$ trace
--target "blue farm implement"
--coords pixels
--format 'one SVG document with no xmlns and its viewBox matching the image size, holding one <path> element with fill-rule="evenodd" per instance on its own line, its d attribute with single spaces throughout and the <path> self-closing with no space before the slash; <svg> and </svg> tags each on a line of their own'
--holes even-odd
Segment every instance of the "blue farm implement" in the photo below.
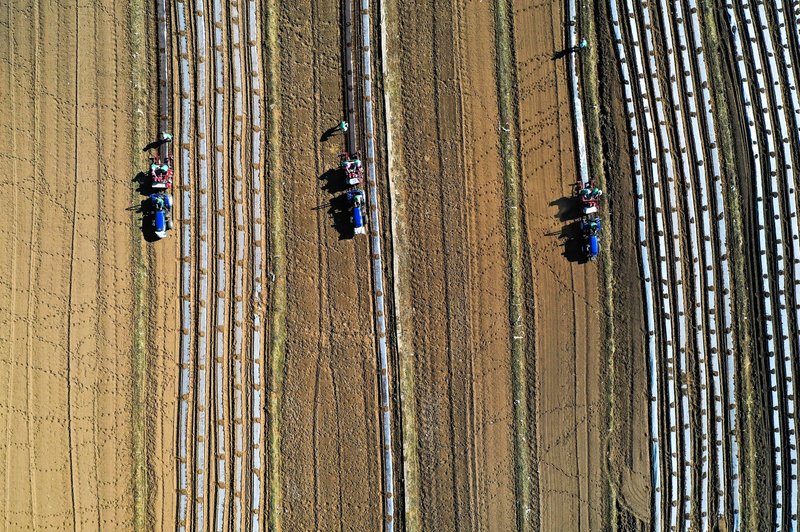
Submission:
<svg viewBox="0 0 800 532">
<path fill-rule="evenodd" d="M 362 208 L 364 204 L 364 192 L 359 189 L 348 191 L 347 195 L 352 211 L 352 216 L 353 230 L 354 234 L 365 234 L 365 229 Z"/>
<path fill-rule="evenodd" d="M 151 228 L 155 236 L 160 239 L 166 237 L 168 231 L 172 229 L 173 225 L 172 216 L 172 197 L 168 194 L 156 193 L 148 196 L 149 209 L 145 214 L 150 217 Z"/>
<path fill-rule="evenodd" d="M 602 228 L 600 219 L 596 217 L 584 217 L 581 221 L 581 232 L 583 240 L 583 248 L 586 258 L 591 261 L 595 260 L 599 253 L 599 234 Z"/>
</svg>

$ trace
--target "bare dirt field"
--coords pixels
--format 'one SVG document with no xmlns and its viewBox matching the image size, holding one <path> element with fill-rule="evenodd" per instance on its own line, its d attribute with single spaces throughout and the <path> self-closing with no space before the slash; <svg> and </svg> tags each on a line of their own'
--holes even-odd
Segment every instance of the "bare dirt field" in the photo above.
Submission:
<svg viewBox="0 0 800 532">
<path fill-rule="evenodd" d="M 285 529 L 379 529 L 382 521 L 381 455 L 379 445 L 376 360 L 372 316 L 369 251 L 367 238 L 353 237 L 342 172 L 337 172 L 339 153 L 345 150 L 344 137 L 340 132 L 321 142 L 322 135 L 345 116 L 341 3 L 315 0 L 307 2 L 286 2 L 281 5 L 280 53 L 282 122 L 280 129 L 284 165 L 273 177 L 282 180 L 284 186 L 287 261 L 286 362 L 281 399 L 282 517 Z"/>
<path fill-rule="evenodd" d="M 79 5 L 26 1 L 9 3 L 0 10 L 0 78 L 3 96 L 0 129 L 5 177 L 0 183 L 6 202 L 7 223 L 1 233 L 3 281 L 0 296 L 0 375 L 0 476 L 2 499 L 0 510 L 4 529 L 128 529 L 144 521 L 144 507 L 134 503 L 146 497 L 143 429 L 145 412 L 156 415 L 156 402 L 145 403 L 141 332 L 136 316 L 142 290 L 155 295 L 173 291 L 174 281 L 152 281 L 138 277 L 152 251 L 142 245 L 133 170 L 139 156 L 133 116 L 137 105 L 132 84 L 138 65 L 131 55 L 135 16 L 127 5 L 110 1 Z M 174 369 L 158 359 L 149 359 L 149 374 L 156 380 Z M 164 334 L 164 326 L 155 326 L 154 337 Z"/>
<path fill-rule="evenodd" d="M 590 340 L 598 335 L 601 320 L 596 266 L 569 262 L 575 250 L 565 250 L 559 209 L 577 177 L 572 147 L 570 106 L 563 63 L 551 59 L 563 46 L 563 14 L 557 6 L 512 4 L 516 68 L 524 239 L 526 307 L 533 311 L 525 330 L 531 336 L 526 358 L 531 426 L 514 427 L 509 262 L 503 163 L 500 150 L 500 124 L 497 94 L 494 13 L 491 5 L 457 2 L 447 8 L 429 3 L 410 6 L 388 2 L 388 60 L 393 162 L 390 168 L 395 189 L 398 325 L 405 456 L 412 469 L 405 469 L 406 511 L 410 524 L 443 528 L 511 528 L 522 522 L 548 529 L 597 528 L 603 516 L 602 454 L 599 449 L 604 411 L 601 394 L 600 347 Z M 515 429 L 534 442 L 521 452 L 532 465 L 530 508 L 517 508 Z"/>
<path fill-rule="evenodd" d="M 204 3 L 176 2 L 170 12 L 177 130 L 176 154 L 181 267 L 180 356 L 179 403 L 175 416 L 177 444 L 176 502 L 166 506 L 161 523 L 169 527 L 171 508 L 178 526 L 259 529 L 268 523 L 275 530 L 377 529 L 382 519 L 377 393 L 368 246 L 365 239 L 352 239 L 341 173 L 336 172 L 344 145 L 341 133 L 322 141 L 323 133 L 342 119 L 344 107 L 340 5 L 330 2 L 280 3 L 208 1 Z"/>
<path fill-rule="evenodd" d="M 800 23 L 781 6 L 662 0 L 643 3 L 612 0 L 581 5 L 580 35 L 597 36 L 589 53 L 567 49 L 567 3 L 447 0 L 354 2 L 356 40 L 365 16 L 372 17 L 371 73 L 356 46 L 355 139 L 365 151 L 365 101 L 376 108 L 377 181 L 385 271 L 376 268 L 368 236 L 353 235 L 343 173 L 336 171 L 346 136 L 329 130 L 347 116 L 343 2 L 326 0 L 160 0 L 151 6 L 101 0 L 78 5 L 25 0 L 0 8 L 0 133 L 8 223 L 0 233 L 2 278 L 0 291 L 0 513 L 3 529 L 167 529 L 380 530 L 387 521 L 385 499 L 393 492 L 397 530 L 597 530 L 781 528 L 797 522 L 796 382 L 800 304 L 800 253 L 795 170 L 800 128 L 791 61 L 800 55 Z M 568 66 L 570 58 L 596 63 L 599 79 L 580 78 L 585 112 L 599 116 L 602 168 L 603 251 L 599 262 L 582 261 L 573 194 L 579 168 Z M 175 132 L 175 228 L 167 239 L 149 243 L 142 237 L 136 176 L 159 122 Z M 375 317 L 386 319 L 391 364 L 385 373 L 378 369 Z M 392 414 L 394 448 L 383 448 L 381 415 Z M 382 410 L 378 384 L 388 375 L 393 407 Z M 373 304 L 377 276 L 384 278 L 386 311 Z M 394 453 L 394 485 L 387 491 L 384 453 Z M 370 74 L 375 93 L 365 94 L 361 81 Z"/>
</svg>

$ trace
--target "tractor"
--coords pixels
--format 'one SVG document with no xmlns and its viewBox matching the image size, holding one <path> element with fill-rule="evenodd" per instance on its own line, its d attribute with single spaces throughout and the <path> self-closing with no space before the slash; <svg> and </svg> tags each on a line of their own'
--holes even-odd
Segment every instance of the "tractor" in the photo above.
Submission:
<svg viewBox="0 0 800 532">
<path fill-rule="evenodd" d="M 171 190 L 173 173 L 172 162 L 172 157 L 168 156 L 163 162 L 157 154 L 150 157 L 150 170 L 149 175 L 151 182 L 151 188 L 158 190 Z"/>
<path fill-rule="evenodd" d="M 581 211 L 583 215 L 587 215 L 596 214 L 599 210 L 599 200 L 603 193 L 595 184 L 594 179 L 591 179 L 585 183 L 578 181 L 575 183 L 574 188 L 575 195 L 580 199 L 581 205 Z"/>
<path fill-rule="evenodd" d="M 172 215 L 172 195 L 160 193 L 155 193 L 148 196 L 149 208 L 147 214 L 151 219 L 151 227 L 155 236 L 160 239 L 167 237 L 167 231 L 171 230 L 173 226 Z"/>
<path fill-rule="evenodd" d="M 362 207 L 364 203 L 365 196 L 363 191 L 359 189 L 355 189 L 347 192 L 347 197 L 352 209 L 353 234 L 366 234 L 363 217 Z"/>
<path fill-rule="evenodd" d="M 602 228 L 602 224 L 598 217 L 584 217 L 581 221 L 580 226 L 583 242 L 583 250 L 588 260 L 594 261 L 599 253 L 599 234 Z"/>
</svg>

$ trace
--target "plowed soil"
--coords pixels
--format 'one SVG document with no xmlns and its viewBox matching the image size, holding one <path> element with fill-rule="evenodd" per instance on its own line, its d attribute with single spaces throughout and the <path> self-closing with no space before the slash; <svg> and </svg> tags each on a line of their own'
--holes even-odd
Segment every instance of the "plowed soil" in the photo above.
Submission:
<svg viewBox="0 0 800 532">
<path fill-rule="evenodd" d="M 281 433 L 283 518 L 285 530 L 380 529 L 382 521 L 381 468 L 378 417 L 376 358 L 372 329 L 372 308 L 368 240 L 362 236 L 352 238 L 343 175 L 336 171 L 339 153 L 345 150 L 344 137 L 340 132 L 321 142 L 324 132 L 339 123 L 345 112 L 340 3 L 318 0 L 281 3 L 280 45 L 282 117 L 281 138 L 284 166 L 280 172 L 284 185 L 287 262 L 287 329 L 286 362 L 281 411 Z"/>
<path fill-rule="evenodd" d="M 142 454 L 144 404 L 136 383 L 144 383 L 142 359 L 134 357 L 137 332 L 134 317 L 138 290 L 162 294 L 170 291 L 170 281 L 137 279 L 139 257 L 151 256 L 151 250 L 142 246 L 133 167 L 140 153 L 134 146 L 133 50 L 130 6 L 106 0 L 81 5 L 24 0 L 8 3 L 0 12 L 0 93 L 0 139 L 5 179 L 0 180 L 7 220 L 0 234 L 3 278 L 0 290 L 0 450 L 0 515 L 5 529 L 130 529 L 144 517 L 142 507 L 134 507 L 134 496 L 144 495 Z M 161 359 L 147 361 L 154 378 L 164 369 Z M 156 325 L 154 335 L 164 334 L 164 325 Z"/>
<path fill-rule="evenodd" d="M 389 44 L 398 58 L 395 78 L 392 116 L 396 227 L 398 274 L 398 342 L 402 371 L 414 395 L 403 397 L 406 459 L 418 457 L 418 474 L 406 469 L 407 511 L 433 529 L 513 529 L 519 511 L 534 512 L 533 522 L 545 530 L 600 528 L 603 510 L 601 433 L 604 421 L 600 344 L 596 343 L 602 321 L 596 265 L 575 263 L 575 251 L 565 247 L 563 214 L 576 176 L 564 59 L 553 61 L 553 54 L 563 49 L 562 14 L 558 5 L 513 2 L 513 12 L 525 232 L 523 242 L 529 303 L 534 310 L 531 333 L 535 333 L 528 369 L 533 427 L 519 427 L 535 443 L 525 450 L 533 468 L 533 508 L 515 508 L 515 464 L 510 335 L 508 238 L 505 232 L 505 208 L 496 76 L 492 5 L 477 3 L 389 3 Z"/>
</svg>

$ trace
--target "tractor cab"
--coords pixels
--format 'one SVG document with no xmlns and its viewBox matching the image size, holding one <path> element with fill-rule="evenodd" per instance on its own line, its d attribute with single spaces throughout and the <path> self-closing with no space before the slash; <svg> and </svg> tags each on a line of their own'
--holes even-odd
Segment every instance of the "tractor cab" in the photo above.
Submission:
<svg viewBox="0 0 800 532">
<path fill-rule="evenodd" d="M 152 228 L 155 235 L 159 238 L 165 238 L 168 232 L 173 226 L 171 215 L 172 203 L 172 198 L 169 194 L 155 193 L 148 197 L 151 206 Z"/>
</svg>

